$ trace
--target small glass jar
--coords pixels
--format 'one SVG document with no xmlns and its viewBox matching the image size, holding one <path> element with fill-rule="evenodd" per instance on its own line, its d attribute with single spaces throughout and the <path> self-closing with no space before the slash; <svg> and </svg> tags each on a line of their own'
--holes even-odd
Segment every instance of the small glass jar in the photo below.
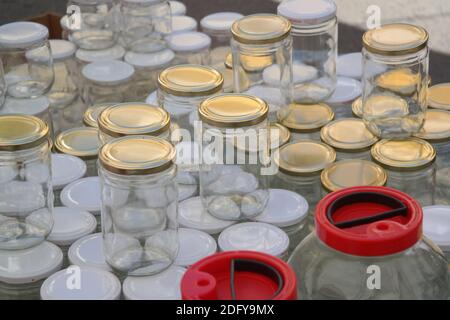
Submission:
<svg viewBox="0 0 450 320">
<path fill-rule="evenodd" d="M 388 24 L 366 32 L 363 37 L 363 117 L 369 129 L 380 138 L 405 138 L 419 132 L 423 125 L 427 103 L 428 78 L 429 62 L 428 33 L 423 28 L 407 24 Z M 378 103 L 380 96 L 384 99 L 389 99 L 383 104 Z M 377 69 L 385 69 L 381 74 L 372 71 Z"/>
<path fill-rule="evenodd" d="M 68 252 L 68 256 L 70 264 L 82 267 L 86 267 L 95 268 L 107 271 L 112 271 L 111 267 L 106 263 L 105 256 L 103 250 L 103 240 L 102 233 L 95 233 L 83 237 L 74 242 L 70 247 Z"/>
<path fill-rule="evenodd" d="M 97 165 L 96 163 L 98 155 L 98 151 L 100 144 L 98 131 L 96 128 L 82 127 L 69 129 L 63 132 L 58 135 L 55 140 L 54 145 L 55 150 L 60 153 L 67 154 L 78 157 L 85 161 L 87 168 L 87 176 L 97 176 Z"/>
<path fill-rule="evenodd" d="M 361 119 L 347 118 L 343 118 L 331 122 L 322 128 L 321 133 L 321 140 L 335 149 L 337 154 L 337 160 L 354 159 L 371 160 L 370 149 L 379 139 L 371 133 L 366 127 L 364 123 Z"/>
<path fill-rule="evenodd" d="M 179 249 L 175 264 L 182 267 L 188 267 L 205 258 L 216 253 L 217 251 L 217 242 L 213 237 L 206 233 L 202 231 L 193 229 L 185 228 L 179 228 Z"/>
<path fill-rule="evenodd" d="M 450 268 L 450 227 L 450 206 L 444 205 L 435 205 L 433 206 L 427 206 L 423 207 L 423 234 L 427 237 L 435 244 L 441 249 L 446 258 Z"/>
<path fill-rule="evenodd" d="M 336 12 L 337 8 L 334 1 L 324 0 L 295 0 L 282 2 L 277 9 L 279 15 L 284 17 L 290 21 L 292 25 L 291 33 L 293 40 L 293 65 L 299 67 L 298 74 L 295 68 L 293 70 L 293 101 L 296 103 L 303 103 L 312 104 L 325 101 L 333 94 L 336 86 L 336 67 L 338 40 L 338 33 Z M 301 68 L 308 72 L 300 72 Z"/>
<path fill-rule="evenodd" d="M 387 186 L 397 189 L 408 194 L 420 202 L 422 206 L 426 206 L 434 204 L 435 198 L 436 172 L 435 160 L 436 156 L 436 152 L 432 145 L 425 141 L 417 138 L 408 138 L 404 140 L 382 140 L 373 146 L 371 151 L 372 159 L 386 169 L 388 173 L 388 177 Z"/>
<path fill-rule="evenodd" d="M 210 36 L 212 40 L 211 51 L 210 55 L 211 57 L 211 64 L 213 65 L 222 63 L 226 60 L 227 55 L 231 53 L 230 41 L 231 39 L 231 27 L 233 23 L 237 20 L 242 18 L 244 16 L 242 14 L 234 12 L 218 12 L 205 16 L 200 22 L 200 24 L 203 32 Z"/>
<path fill-rule="evenodd" d="M 334 93 L 325 101 L 333 110 L 335 114 L 336 119 L 352 117 L 352 110 L 351 106 L 354 101 L 361 96 L 362 92 L 362 87 L 361 83 L 357 80 L 350 78 L 342 77 L 338 77 Z"/>
<path fill-rule="evenodd" d="M 133 101 L 140 101 L 144 102 L 149 92 L 157 89 L 157 84 L 158 74 L 171 65 L 175 56 L 174 52 L 168 49 L 166 49 L 153 53 L 139 53 L 129 52 L 125 55 L 124 60 L 135 68 L 135 75 L 133 80 L 133 84 L 130 89 L 132 90 Z"/>
<path fill-rule="evenodd" d="M 187 12 L 186 5 L 180 1 L 169 1 L 169 3 L 171 11 L 172 16 L 179 16 L 186 15 L 186 10 Z"/>
<path fill-rule="evenodd" d="M 119 274 L 141 276 L 157 274 L 171 266 L 176 258 L 178 250 L 178 225 L 177 221 L 178 201 L 178 190 L 176 182 L 175 148 L 168 142 L 160 138 L 144 136 L 128 136 L 113 140 L 102 147 L 99 154 L 102 203 L 102 222 L 103 244 L 107 263 Z"/>
<path fill-rule="evenodd" d="M 46 94 L 50 89 L 54 80 L 53 62 L 50 47 L 48 40 L 48 29 L 44 26 L 38 23 L 21 21 L 5 24 L 0 27 L 0 58 L 3 63 L 7 88 L 7 96 L 15 98 L 35 98 Z"/>
<path fill-rule="evenodd" d="M 267 120 L 268 106 L 264 101 L 256 97 L 240 94 L 225 94 L 210 98 L 201 103 L 199 110 L 199 115 L 202 122 L 201 140 L 202 146 L 202 163 L 200 167 L 200 195 L 207 212 L 219 219 L 235 221 L 252 218 L 262 213 L 267 206 L 269 196 L 268 189 L 269 175 L 273 174 L 275 169 L 270 160 L 270 143 L 269 124 Z M 248 153 L 244 150 L 251 148 L 258 151 Z"/>
<path fill-rule="evenodd" d="M 84 103 L 89 106 L 101 103 L 116 103 L 127 102 L 130 97 L 130 89 L 135 71 L 134 67 L 122 61 L 111 60 L 109 61 L 101 61 L 91 63 L 82 68 L 82 72 L 83 78 L 86 82 L 82 89 L 82 98 Z"/>
<path fill-rule="evenodd" d="M 277 116 L 279 122 L 290 130 L 291 134 L 291 141 L 310 140 L 320 141 L 320 129 L 334 119 L 334 113 L 330 107 L 323 103 L 319 104 L 313 104 L 309 105 L 299 104 L 291 104 L 286 108 L 281 109 L 278 113 Z"/>
<path fill-rule="evenodd" d="M 186 64 L 209 65 L 210 63 L 210 52 L 211 38 L 206 34 L 199 32 L 185 32 L 181 33 L 172 34 L 166 37 L 167 45 L 175 54 L 174 65 Z"/>
<path fill-rule="evenodd" d="M 171 19 L 171 30 L 170 34 L 197 31 L 197 27 L 198 25 L 197 21 L 193 18 L 189 16 L 186 16 L 183 15 L 179 16 L 173 16 Z"/>
<path fill-rule="evenodd" d="M 223 84 L 223 77 L 219 72 L 210 67 L 198 65 L 180 65 L 169 67 L 159 74 L 158 79 L 158 90 L 157 95 L 158 101 L 158 105 L 168 111 L 173 121 L 182 129 L 187 129 L 192 136 L 194 128 L 190 125 L 189 116 L 192 113 L 197 113 L 198 107 L 202 101 L 221 92 Z M 190 142 L 194 137 L 188 137 Z"/>
<path fill-rule="evenodd" d="M 17 250 L 36 246 L 43 242 L 51 231 L 53 224 L 52 212 L 53 208 L 53 198 L 51 174 L 51 159 L 50 155 L 51 143 L 48 126 L 41 120 L 33 116 L 17 115 L 0 115 L 0 169 L 2 176 L 0 183 L 0 236 L 2 240 L 0 244 L 0 250 Z"/>
<path fill-rule="evenodd" d="M 442 83 L 430 87 L 428 91 L 428 106 L 432 108 L 446 110 L 450 110 L 450 83 Z"/>
<path fill-rule="evenodd" d="M 117 104 L 115 103 L 109 103 L 105 104 L 98 104 L 88 108 L 85 112 L 83 118 L 83 124 L 87 127 L 98 128 L 98 118 L 100 115 L 102 111 L 111 106 Z"/>
</svg>

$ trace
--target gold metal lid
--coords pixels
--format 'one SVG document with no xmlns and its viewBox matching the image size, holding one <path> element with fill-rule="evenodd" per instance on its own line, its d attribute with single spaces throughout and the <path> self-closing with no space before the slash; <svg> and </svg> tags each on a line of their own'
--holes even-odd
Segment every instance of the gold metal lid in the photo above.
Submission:
<svg viewBox="0 0 450 320">
<path fill-rule="evenodd" d="M 37 146 L 49 139 L 49 129 L 46 123 L 37 117 L 27 115 L 12 114 L 8 115 L 0 115 L 0 151 L 13 151 L 29 149 Z"/>
<path fill-rule="evenodd" d="M 283 17 L 272 14 L 255 14 L 246 16 L 234 22 L 231 28 L 232 35 L 235 40 L 241 43 L 250 44 L 263 44 L 272 43 L 283 40 L 285 38 L 289 35 L 291 28 L 291 23 Z"/>
<path fill-rule="evenodd" d="M 105 145 L 100 149 L 99 156 L 99 160 L 103 168 L 111 172 L 122 175 L 142 175 L 151 174 L 163 171 L 172 166 L 176 153 L 175 149 L 170 143 L 163 139 L 157 137 L 141 136 L 127 136 L 121 138 L 115 139 Z"/>
<path fill-rule="evenodd" d="M 403 68 L 389 71 L 382 74 L 376 79 L 377 86 L 386 90 L 390 91 L 404 95 L 410 95 L 416 93 L 417 88 L 418 84 L 421 80 L 421 76 L 417 73 L 413 73 L 410 68 Z"/>
<path fill-rule="evenodd" d="M 209 124 L 219 127 L 243 127 L 257 124 L 266 119 L 268 114 L 268 106 L 266 102 L 259 98 L 253 96 L 242 94 L 224 94 L 212 97 L 202 102 L 199 108 L 199 115 L 201 120 Z"/>
<path fill-rule="evenodd" d="M 177 96 L 200 96 L 213 94 L 221 91 L 223 84 L 223 77 L 221 73 L 211 67 L 199 65 L 177 65 L 166 69 L 161 72 L 158 77 L 158 87 L 164 91 Z"/>
<path fill-rule="evenodd" d="M 359 118 L 362 118 L 363 116 L 362 99 L 362 97 L 358 97 L 352 104 L 352 111 L 353 115 Z"/>
<path fill-rule="evenodd" d="M 77 127 L 79 128 L 74 128 L 61 132 L 56 138 L 55 143 L 55 147 L 58 152 L 67 154 L 79 157 L 86 160 L 95 159 L 98 157 L 98 150 L 100 146 L 100 143 L 98 135 L 98 129 L 90 127 Z"/>
<path fill-rule="evenodd" d="M 323 103 L 318 104 L 313 104 L 309 105 L 299 104 L 290 104 L 288 108 L 281 108 L 277 116 L 280 123 L 293 132 L 299 132 L 301 133 L 318 131 L 325 125 L 334 119 L 334 113 L 330 107 Z"/>
<path fill-rule="evenodd" d="M 291 134 L 289 130 L 285 127 L 282 125 L 278 123 L 271 123 L 269 127 L 270 131 L 270 139 L 271 149 L 276 149 L 284 145 L 290 140 Z"/>
<path fill-rule="evenodd" d="M 396 95 L 390 94 L 377 94 L 371 96 L 365 101 L 364 108 L 364 113 L 369 117 L 384 117 L 382 116 L 391 117 L 400 117 L 409 114 L 409 109 L 408 102 L 404 99 Z"/>
<path fill-rule="evenodd" d="M 428 89 L 428 105 L 433 108 L 448 110 L 450 110 L 450 83 L 442 83 L 433 86 Z"/>
<path fill-rule="evenodd" d="M 361 119 L 351 118 L 343 118 L 332 122 L 323 127 L 321 131 L 321 140 L 336 149 L 340 150 L 353 152 L 368 149 L 375 143 L 378 141 L 378 138 L 371 133 L 366 127 L 365 123 Z"/>
<path fill-rule="evenodd" d="M 427 32 L 424 28 L 409 24 L 395 23 L 381 26 L 380 28 L 372 29 L 366 32 L 363 36 L 363 44 L 366 50 L 377 54 L 388 55 L 403 55 L 418 52 L 427 46 L 429 36 Z"/>
<path fill-rule="evenodd" d="M 450 111 L 435 109 L 428 109 L 425 114 L 425 120 L 424 125 L 421 131 L 414 136 L 432 142 L 439 142 L 446 141 L 450 140 Z"/>
<path fill-rule="evenodd" d="M 310 140 L 302 140 L 302 141 L 286 144 L 276 151 L 275 157 L 275 161 L 281 171 L 289 175 L 304 176 L 317 174 L 330 164 L 334 162 L 336 158 L 336 152 L 329 146 L 323 143 Z"/>
<path fill-rule="evenodd" d="M 99 104 L 88 108 L 85 112 L 83 118 L 83 122 L 85 126 L 91 127 L 98 128 L 98 124 L 97 121 L 100 114 L 104 109 L 114 104 L 108 104 Z"/>
<path fill-rule="evenodd" d="M 371 153 L 373 160 L 385 167 L 394 170 L 415 170 L 426 167 L 434 162 L 436 156 L 436 152 L 432 145 L 422 139 L 416 138 L 408 138 L 403 140 L 389 140 L 385 139 L 380 141 L 372 147 Z"/>
<path fill-rule="evenodd" d="M 100 115 L 98 119 L 99 130 L 113 137 L 120 137 L 128 135 L 148 135 L 157 136 L 170 129 L 170 116 L 167 111 L 162 108 L 143 103 L 123 103 L 117 105 L 111 106 L 105 109 Z"/>
</svg>

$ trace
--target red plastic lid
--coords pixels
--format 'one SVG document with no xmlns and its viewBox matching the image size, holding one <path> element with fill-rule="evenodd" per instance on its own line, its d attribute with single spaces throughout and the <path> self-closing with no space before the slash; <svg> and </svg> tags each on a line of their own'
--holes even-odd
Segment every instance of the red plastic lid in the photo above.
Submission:
<svg viewBox="0 0 450 320">
<path fill-rule="evenodd" d="M 191 266 L 184 275 L 181 282 L 181 291 L 183 300 L 266 300 L 270 299 L 277 300 L 293 300 L 297 299 L 296 277 L 292 268 L 286 263 L 278 258 L 262 253 L 250 251 L 230 251 L 216 254 L 208 257 Z"/>
<path fill-rule="evenodd" d="M 423 216 L 422 209 L 419 203 L 407 194 L 391 188 L 383 187 L 352 187 L 335 192 L 328 195 L 320 201 L 316 208 L 316 231 L 318 238 L 331 248 L 344 253 L 359 256 L 381 256 L 393 254 L 403 251 L 413 246 L 422 238 L 422 222 Z"/>
</svg>

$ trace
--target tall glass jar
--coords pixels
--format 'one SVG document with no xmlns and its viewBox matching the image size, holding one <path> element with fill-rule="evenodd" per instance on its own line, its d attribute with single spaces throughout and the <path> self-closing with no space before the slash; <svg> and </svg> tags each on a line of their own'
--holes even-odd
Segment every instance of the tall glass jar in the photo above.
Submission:
<svg viewBox="0 0 450 320">
<path fill-rule="evenodd" d="M 44 241 L 52 229 L 53 223 L 52 213 L 53 207 L 53 198 L 51 174 L 51 160 L 50 155 L 51 141 L 49 137 L 49 128 L 43 121 L 36 117 L 23 115 L 0 115 L 0 170 L 1 174 L 0 187 L 0 250 L 17 250 L 36 246 Z"/>
<path fill-rule="evenodd" d="M 363 37 L 363 117 L 369 129 L 377 136 L 383 138 L 405 138 L 419 132 L 423 125 L 427 106 L 427 99 L 429 63 L 428 34 L 426 30 L 420 27 L 407 24 L 389 24 L 366 32 Z M 386 70 L 380 73 L 372 72 L 377 69 Z M 384 100 L 383 104 L 378 103 L 380 99 Z"/>
<path fill-rule="evenodd" d="M 166 37 L 168 48 L 175 52 L 174 65 L 185 64 L 210 65 L 210 52 L 211 38 L 204 33 L 191 31 L 193 32 L 176 33 Z"/>
<path fill-rule="evenodd" d="M 223 94 L 206 100 L 200 105 L 199 114 L 202 124 L 201 140 L 203 157 L 200 169 L 200 196 L 207 212 L 218 219 L 234 221 L 252 218 L 262 213 L 267 206 L 269 196 L 268 187 L 269 174 L 274 174 L 270 161 L 269 140 L 269 125 L 267 120 L 268 106 L 264 101 L 256 97 L 240 94 Z M 246 146 L 256 151 L 248 154 L 242 146 Z"/>
<path fill-rule="evenodd" d="M 293 101 L 297 103 L 314 103 L 323 102 L 333 94 L 336 84 L 336 68 L 338 37 L 337 19 L 336 14 L 337 8 L 334 1 L 326 0 L 295 0 L 282 2 L 277 9 L 279 15 L 284 17 L 290 21 L 292 25 L 291 33 L 293 40 Z"/>
<path fill-rule="evenodd" d="M 103 146 L 99 154 L 102 203 L 102 222 L 103 246 L 107 263 L 119 274 L 140 276 L 157 274 L 171 266 L 176 258 L 178 250 L 178 225 L 177 221 L 178 201 L 178 188 L 175 180 L 177 170 L 174 162 L 175 150 L 170 143 L 160 138 L 143 136 L 129 136 L 116 139 Z"/>
<path fill-rule="evenodd" d="M 47 93 L 50 89 L 54 80 L 53 62 L 50 47 L 48 40 L 48 29 L 44 26 L 40 24 L 32 22 L 14 22 L 0 26 L 0 58 L 3 63 L 7 88 L 7 96 L 18 98 L 33 98 L 41 96 Z"/>
</svg>

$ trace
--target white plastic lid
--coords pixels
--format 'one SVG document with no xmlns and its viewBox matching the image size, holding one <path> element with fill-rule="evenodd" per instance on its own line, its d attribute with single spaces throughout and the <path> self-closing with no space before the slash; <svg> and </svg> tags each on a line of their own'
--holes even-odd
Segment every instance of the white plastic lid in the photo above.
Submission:
<svg viewBox="0 0 450 320">
<path fill-rule="evenodd" d="M 243 16 L 242 14 L 234 12 L 219 12 L 208 15 L 201 19 L 200 23 L 203 29 L 214 31 L 230 31 L 231 34 L 231 27 L 233 23 L 237 20 L 242 18 Z"/>
<path fill-rule="evenodd" d="M 207 35 L 203 33 L 199 32 L 185 32 L 183 33 L 179 33 L 173 34 L 167 37 L 167 41 L 169 48 L 176 52 L 185 52 L 201 50 L 206 49 L 211 45 L 211 38 Z"/>
<path fill-rule="evenodd" d="M 179 203 L 178 214 L 178 221 L 181 226 L 187 228 L 197 229 L 205 232 L 212 235 L 220 233 L 220 232 L 233 224 L 233 221 L 226 221 L 218 219 L 210 215 L 203 207 L 200 197 L 194 197 L 183 201 Z"/>
<path fill-rule="evenodd" d="M 73 56 L 76 50 L 76 46 L 72 43 L 69 41 L 64 40 L 52 39 L 53 40 L 49 40 L 53 61 L 62 60 L 69 58 Z"/>
<path fill-rule="evenodd" d="M 171 26 L 171 31 L 172 33 L 185 32 L 196 31 L 198 25 L 197 21 L 193 18 L 189 16 L 179 15 L 181 16 L 174 16 L 172 17 Z"/>
<path fill-rule="evenodd" d="M 60 269 L 63 261 L 63 254 L 60 248 L 49 242 L 45 241 L 40 244 L 32 248 L 21 250 L 0 250 L 0 281 L 11 284 L 24 284 L 36 282 L 46 278 Z"/>
<path fill-rule="evenodd" d="M 280 257 L 288 250 L 289 244 L 289 237 L 284 231 L 277 227 L 269 224 L 257 222 L 247 222 L 233 225 L 223 231 L 220 235 L 218 241 L 219 247 L 221 251 L 225 251 L 248 250 L 261 252 L 275 256 Z"/>
<path fill-rule="evenodd" d="M 318 77 L 318 70 L 314 67 L 298 63 L 294 63 L 292 67 L 293 77 L 293 83 L 301 83 L 311 81 Z M 263 74 L 263 81 L 267 84 L 271 86 L 279 86 L 281 74 L 280 76 L 280 69 L 278 64 L 274 64 L 264 69 Z"/>
<path fill-rule="evenodd" d="M 3 108 L 0 110 L 0 114 L 16 114 L 35 115 L 39 115 L 48 110 L 50 106 L 49 100 L 44 96 L 39 96 L 41 97 L 33 98 L 19 99 L 17 98 L 7 97 L 4 102 Z"/>
<path fill-rule="evenodd" d="M 117 300 L 120 298 L 121 290 L 121 284 L 117 277 L 110 272 L 95 268 L 71 266 L 68 268 L 60 271 L 52 275 L 43 282 L 40 292 L 41 299 L 46 300 Z M 79 287 L 73 287 L 67 286 L 76 274 L 79 275 Z"/>
<path fill-rule="evenodd" d="M 52 230 L 47 239 L 49 241 L 60 246 L 67 246 L 84 236 L 93 233 L 97 226 L 97 221 L 93 215 L 86 211 L 72 208 L 60 207 L 55 207 L 53 210 L 53 216 L 54 222 Z"/>
<path fill-rule="evenodd" d="M 353 52 L 355 53 L 350 53 L 339 56 L 337 60 L 337 75 L 340 76 L 353 78 L 359 80 L 362 78 L 362 72 L 363 74 L 362 65 L 362 52 Z"/>
<path fill-rule="evenodd" d="M 214 238 L 205 232 L 193 229 L 183 228 L 178 229 L 179 243 L 179 248 L 178 255 L 175 261 L 175 264 L 185 267 L 189 267 L 198 261 L 210 255 L 214 254 L 217 250 L 217 244 Z"/>
<path fill-rule="evenodd" d="M 123 292 L 125 299 L 132 300 L 181 300 L 181 295 L 180 284 L 183 276 L 186 271 L 186 269 L 182 267 L 173 265 L 161 273 L 152 276 L 136 277 L 127 277 L 123 283 Z"/>
<path fill-rule="evenodd" d="M 85 175 L 87 170 L 85 162 L 81 159 L 77 157 L 71 155 L 65 154 L 61 154 L 53 153 L 51 156 L 52 182 L 53 188 L 57 190 L 62 188 L 68 184 L 81 178 Z"/>
<path fill-rule="evenodd" d="M 101 84 L 117 84 L 129 80 L 133 75 L 135 71 L 133 66 L 125 62 L 116 60 L 110 60 L 108 61 L 99 61 L 93 62 L 83 67 L 82 72 L 83 76 L 87 79 Z"/>
<path fill-rule="evenodd" d="M 121 45 L 116 45 L 110 48 L 99 50 L 92 50 L 78 49 L 75 54 L 76 58 L 81 61 L 88 63 L 100 61 L 121 60 L 124 56 L 126 51 Z"/>
<path fill-rule="evenodd" d="M 362 93 L 362 86 L 361 82 L 352 78 L 342 77 L 338 77 L 336 86 L 335 90 L 333 94 L 326 102 L 332 104 L 344 103 L 348 103 L 353 101 L 359 97 Z"/>
<path fill-rule="evenodd" d="M 112 270 L 106 262 L 105 257 L 103 251 L 103 239 L 101 233 L 94 233 L 86 236 L 78 240 L 71 245 L 68 252 L 68 257 L 71 264 L 81 266 L 93 267 L 101 269 L 108 271 Z"/>
<path fill-rule="evenodd" d="M 96 215 L 100 214 L 101 205 L 101 201 L 100 182 L 98 177 L 86 177 L 73 182 L 66 186 L 62 191 L 60 197 L 62 202 L 64 206 L 71 208 L 75 208 L 88 211 Z"/>
<path fill-rule="evenodd" d="M 292 0 L 283 2 L 277 7 L 278 14 L 290 20 L 294 23 L 297 23 L 303 25 L 314 25 L 322 23 L 334 18 L 336 15 L 337 8 L 335 2 L 332 0 Z"/>
<path fill-rule="evenodd" d="M 269 192 L 270 195 L 267 207 L 261 214 L 256 217 L 256 221 L 275 225 L 279 227 L 288 227 L 299 223 L 307 216 L 309 208 L 308 204 L 305 198 L 294 192 L 288 190 L 278 189 L 270 189 Z"/>
<path fill-rule="evenodd" d="M 157 92 L 156 90 L 154 91 L 148 95 L 146 99 L 146 103 L 149 104 L 156 106 L 158 105 L 157 96 Z"/>
<path fill-rule="evenodd" d="M 154 69 L 161 68 L 167 66 L 171 63 L 175 56 L 174 52 L 169 49 L 165 49 L 158 52 L 152 53 L 138 53 L 130 51 L 125 54 L 124 61 L 135 67 Z"/>
<path fill-rule="evenodd" d="M 182 2 L 178 1 L 169 1 L 172 16 L 186 15 L 186 7 Z"/>
<path fill-rule="evenodd" d="M 11 48 L 25 48 L 33 45 L 43 41 L 48 38 L 49 33 L 48 29 L 43 25 L 38 23 L 32 22 L 20 21 L 6 24 L 0 26 L 0 47 Z"/>
<path fill-rule="evenodd" d="M 428 237 L 445 252 L 450 252 L 450 206 L 438 205 L 423 207 L 423 231 L 424 235 Z"/>
</svg>

